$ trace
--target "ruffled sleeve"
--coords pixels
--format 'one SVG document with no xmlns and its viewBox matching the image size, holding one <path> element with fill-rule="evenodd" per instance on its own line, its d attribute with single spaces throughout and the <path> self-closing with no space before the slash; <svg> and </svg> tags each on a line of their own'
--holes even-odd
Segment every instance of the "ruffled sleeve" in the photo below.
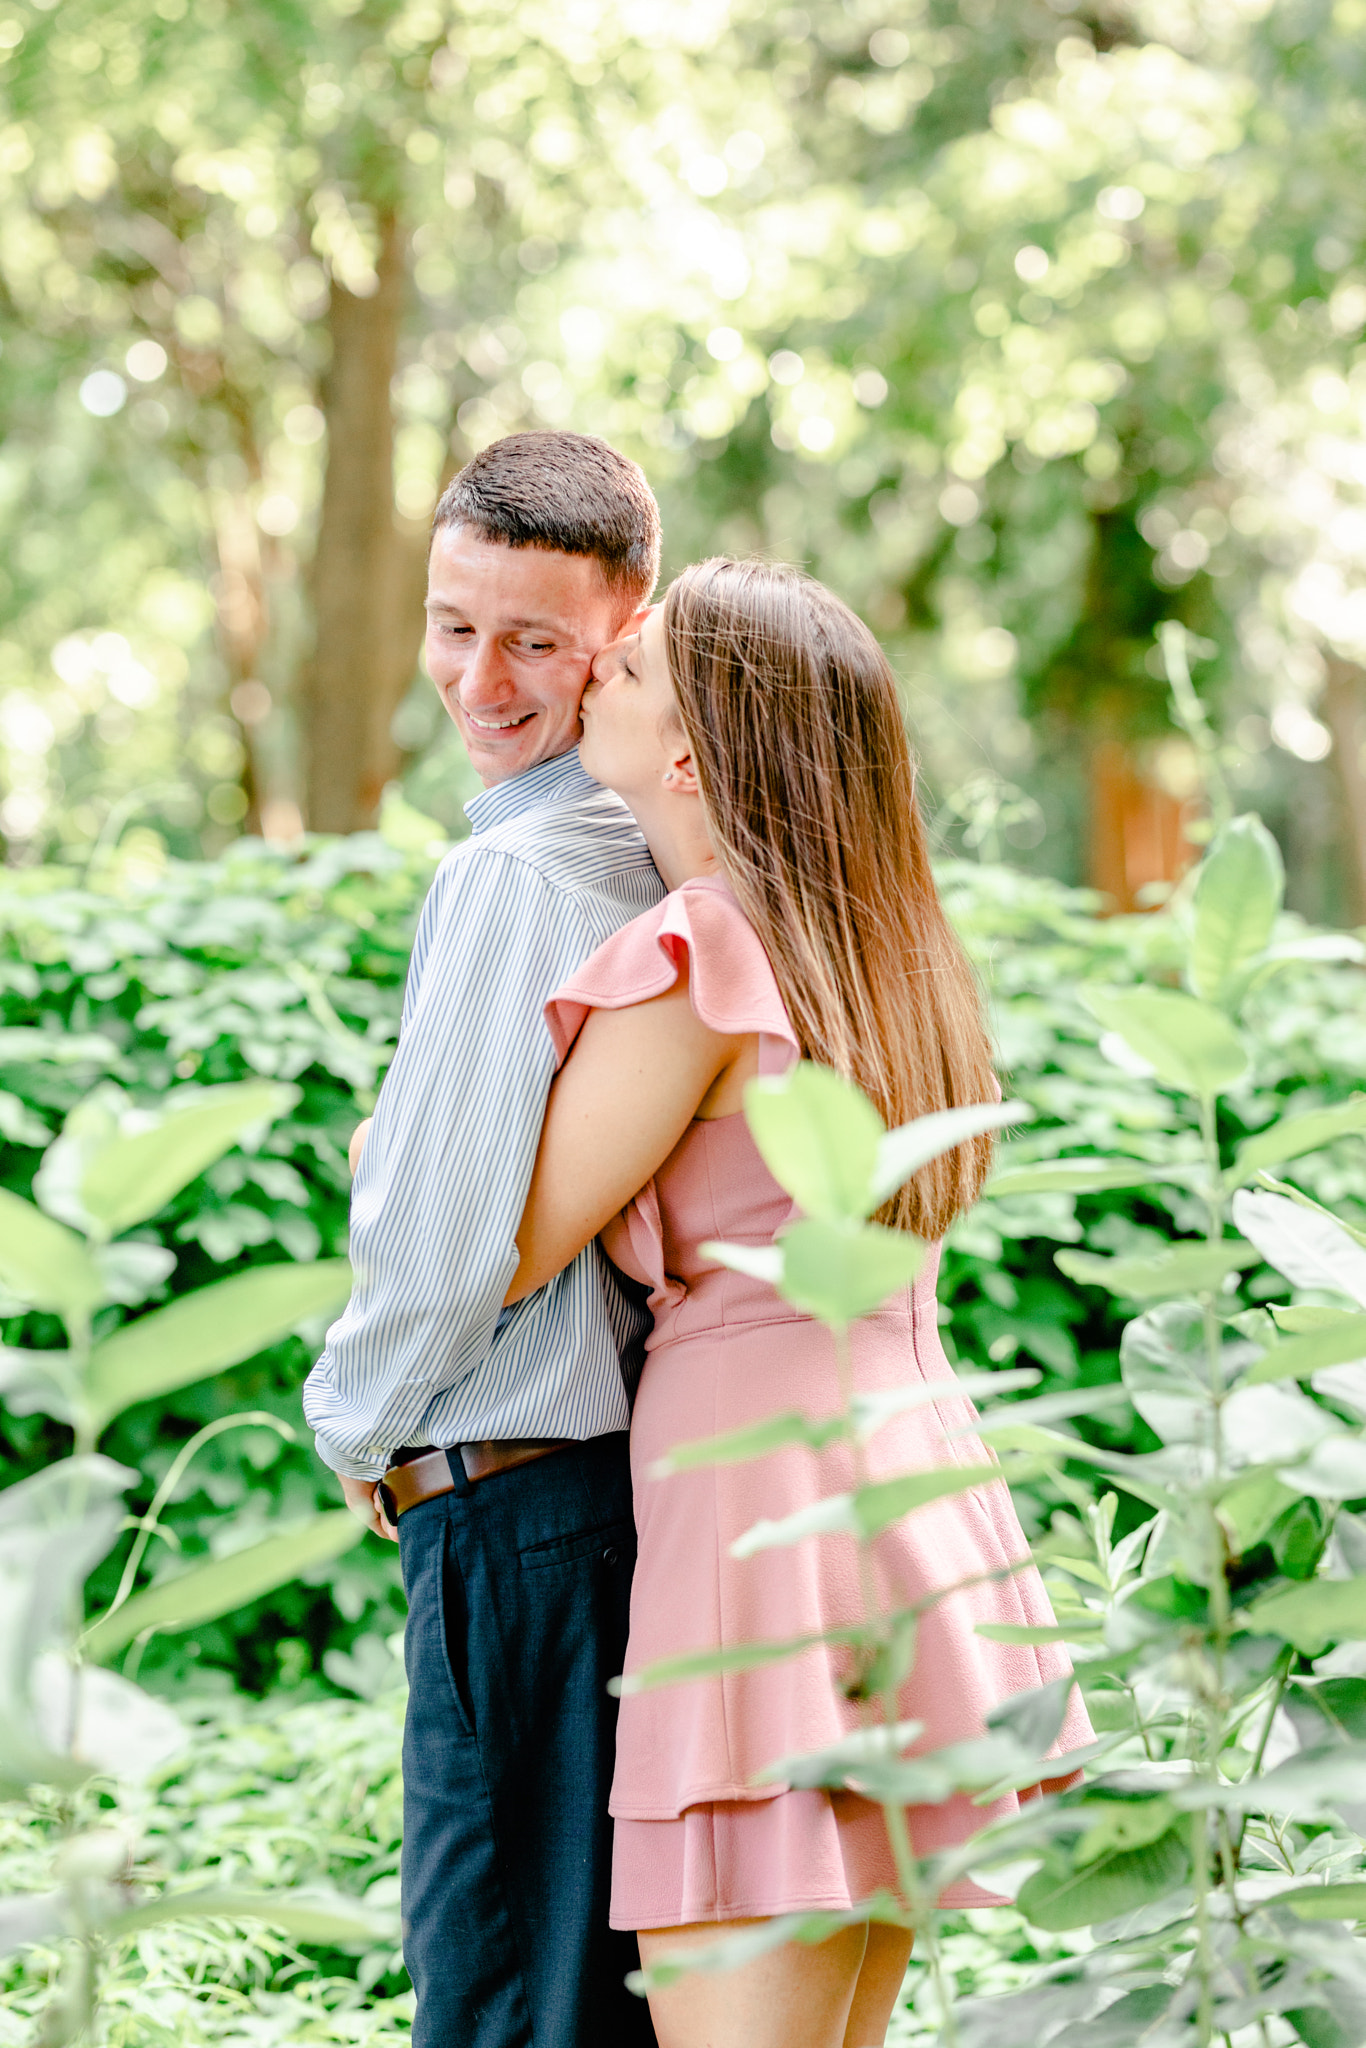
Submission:
<svg viewBox="0 0 1366 2048">
<path fill-rule="evenodd" d="M 759 1070 L 766 1074 L 783 1072 L 799 1058 L 799 1048 L 764 948 L 722 878 L 709 876 L 691 879 L 609 938 L 547 1002 L 544 1013 L 559 1065 L 563 1063 L 590 1009 L 626 1008 L 663 994 L 674 985 L 686 962 L 692 1008 L 703 1024 L 723 1034 L 760 1034 Z"/>
</svg>

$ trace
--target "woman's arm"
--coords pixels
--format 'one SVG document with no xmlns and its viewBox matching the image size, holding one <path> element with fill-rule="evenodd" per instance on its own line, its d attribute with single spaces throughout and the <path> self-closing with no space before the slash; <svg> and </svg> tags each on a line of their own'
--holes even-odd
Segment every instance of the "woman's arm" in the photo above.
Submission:
<svg viewBox="0 0 1366 2048">
<path fill-rule="evenodd" d="M 592 1009 L 551 1091 L 530 1190 L 517 1237 L 520 1261 L 505 1301 L 516 1302 L 560 1272 L 663 1165 L 715 1084 L 752 1047 L 750 1037 L 718 1034 L 700 1021 L 690 1005 L 686 967 L 675 986 L 660 996 L 625 1009 Z"/>
</svg>

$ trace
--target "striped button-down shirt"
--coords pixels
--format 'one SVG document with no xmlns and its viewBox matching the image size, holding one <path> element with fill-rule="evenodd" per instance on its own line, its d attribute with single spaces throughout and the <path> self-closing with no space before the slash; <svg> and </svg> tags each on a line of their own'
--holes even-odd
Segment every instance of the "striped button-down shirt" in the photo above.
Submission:
<svg viewBox="0 0 1366 2048">
<path fill-rule="evenodd" d="M 661 898 L 664 890 L 633 819 L 618 799 L 589 779 L 573 751 L 482 792 L 466 806 L 473 836 L 444 860 L 426 900 L 414 946 L 396 1055 L 383 1085 L 353 1190 L 350 1247 L 355 1277 L 351 1297 L 304 1389 L 304 1408 L 323 1459 L 341 1474 L 373 1479 L 400 1446 L 528 1437 L 585 1438 L 626 1426 L 630 1415 L 622 1364 L 649 1324 L 592 1244 L 550 1284 L 506 1310 L 501 1305 L 516 1265 L 515 1236 L 530 1180 L 555 1059 L 541 1007 L 599 943 Z"/>
</svg>

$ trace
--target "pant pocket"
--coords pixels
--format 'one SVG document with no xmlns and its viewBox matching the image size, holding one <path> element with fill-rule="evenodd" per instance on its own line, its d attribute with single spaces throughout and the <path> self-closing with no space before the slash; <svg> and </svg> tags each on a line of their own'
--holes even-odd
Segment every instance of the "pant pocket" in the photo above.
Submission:
<svg viewBox="0 0 1366 2048">
<path fill-rule="evenodd" d="M 472 1738 L 475 1730 L 469 1683 L 469 1616 L 464 1584 L 448 1523 L 444 1518 L 433 1528 L 434 1517 L 422 1516 L 420 1526 L 406 1527 L 416 1518 L 413 1510 L 399 1521 L 401 1558 L 409 1611 L 405 1634 L 405 1658 L 411 1703 L 420 1700 L 434 1707 L 438 1698 L 447 1696 L 456 1734 Z"/>
</svg>

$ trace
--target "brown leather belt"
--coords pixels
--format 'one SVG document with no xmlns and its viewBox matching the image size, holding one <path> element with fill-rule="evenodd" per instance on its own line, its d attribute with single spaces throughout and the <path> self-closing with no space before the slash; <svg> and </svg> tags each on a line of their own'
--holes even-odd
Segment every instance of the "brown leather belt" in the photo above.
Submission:
<svg viewBox="0 0 1366 2048">
<path fill-rule="evenodd" d="M 573 1439 L 512 1439 L 463 1444 L 446 1449 L 416 1448 L 395 1453 L 396 1461 L 385 1473 L 382 1482 L 392 1518 L 423 1502 L 453 1490 L 457 1483 L 450 1466 L 451 1453 L 458 1453 L 465 1477 L 472 1484 L 528 1463 L 567 1446 Z"/>
</svg>

